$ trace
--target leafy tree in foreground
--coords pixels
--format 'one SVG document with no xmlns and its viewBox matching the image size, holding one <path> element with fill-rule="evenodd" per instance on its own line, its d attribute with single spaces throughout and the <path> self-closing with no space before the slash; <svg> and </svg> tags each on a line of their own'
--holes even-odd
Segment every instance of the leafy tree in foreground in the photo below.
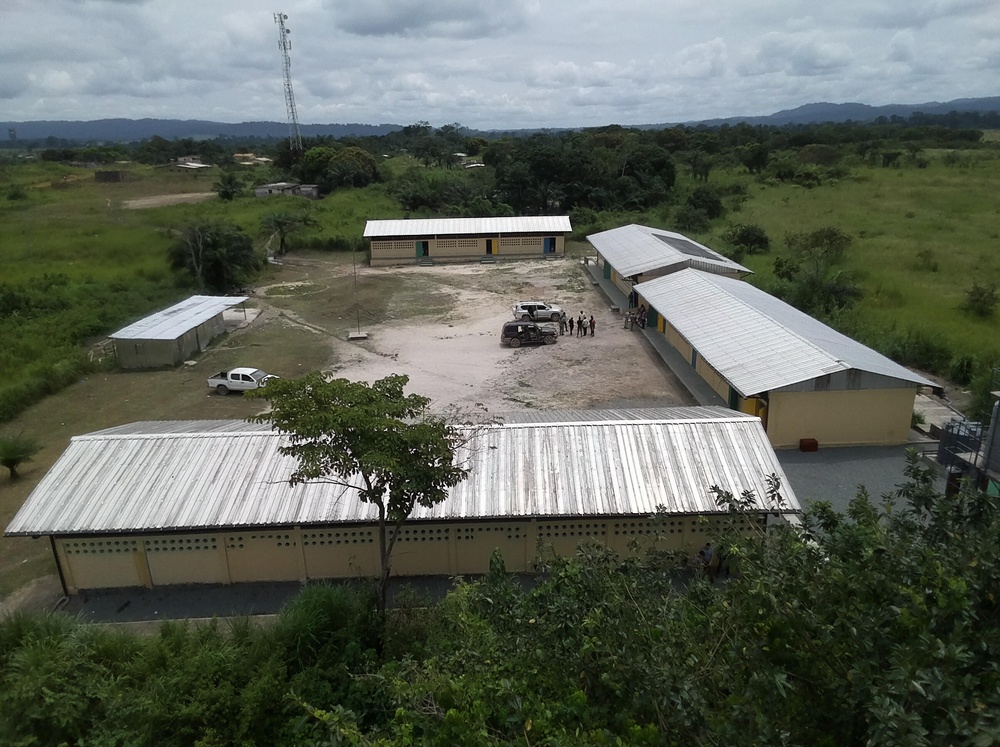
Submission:
<svg viewBox="0 0 1000 747">
<path fill-rule="evenodd" d="M 197 283 L 199 290 L 209 289 L 224 293 L 243 284 L 263 267 L 262 259 L 255 251 L 251 239 L 236 225 L 218 222 L 202 222 L 189 225 L 177 231 L 177 239 L 169 250 L 170 265 L 175 269 L 186 271 Z"/>
<path fill-rule="evenodd" d="M 1000 738 L 1000 580 L 1000 517 L 997 498 L 967 490 L 949 499 L 934 491 L 934 473 L 911 454 L 905 483 L 879 507 L 862 490 L 844 515 L 821 503 L 806 516 L 804 529 L 776 525 L 765 533 L 738 531 L 741 519 L 756 524 L 731 500 L 732 530 L 713 538 L 739 571 L 721 583 L 699 575 L 686 581 L 652 559 L 620 558 L 599 545 L 583 546 L 576 557 L 555 561 L 546 579 L 527 590 L 497 566 L 483 582 L 461 586 L 446 599 L 423 661 L 405 660 L 384 667 L 399 704 L 389 733 L 357 734 L 344 711 L 314 714 L 330 728 L 330 745 L 354 733 L 354 744 L 387 744 L 411 734 L 414 743 L 448 744 L 647 745 L 818 745 L 822 747 L 992 745 Z"/>
<path fill-rule="evenodd" d="M 12 435 L 13 436 L 0 437 L 0 466 L 7 468 L 9 472 L 9 479 L 13 480 L 19 477 L 17 468 L 20 464 L 30 461 L 37 454 L 41 447 L 37 441 L 22 434 Z"/>
<path fill-rule="evenodd" d="M 384 615 L 392 551 L 403 524 L 417 506 L 431 507 L 446 499 L 449 489 L 466 478 L 467 470 L 456 462 L 456 451 L 467 441 L 462 431 L 428 412 L 429 398 L 413 394 L 405 395 L 403 391 L 409 377 L 394 374 L 370 384 L 342 379 L 329 380 L 318 372 L 297 380 L 274 380 L 265 388 L 251 394 L 267 399 L 272 409 L 249 420 L 269 424 L 288 436 L 290 442 L 280 450 L 296 459 L 299 465 L 290 478 L 291 485 L 313 481 L 326 482 L 358 490 L 358 500 L 376 506 L 380 569 L 378 584 L 378 610 Z"/>
</svg>

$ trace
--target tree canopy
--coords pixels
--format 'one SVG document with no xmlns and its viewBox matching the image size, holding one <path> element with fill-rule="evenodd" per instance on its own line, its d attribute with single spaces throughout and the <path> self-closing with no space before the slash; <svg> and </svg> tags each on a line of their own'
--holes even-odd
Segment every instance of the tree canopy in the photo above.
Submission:
<svg viewBox="0 0 1000 747">
<path fill-rule="evenodd" d="M 176 270 L 182 270 L 191 276 L 200 290 L 208 289 L 224 293 L 241 286 L 255 275 L 263 266 L 262 257 L 254 250 L 252 239 L 234 224 L 211 221 L 203 221 L 190 224 L 176 231 L 176 240 L 169 250 L 170 265 Z"/>
<path fill-rule="evenodd" d="M 298 465 L 290 479 L 292 485 L 309 481 L 326 481 L 356 489 L 359 501 L 376 506 L 381 572 L 378 587 L 379 606 L 384 611 L 392 551 L 402 524 L 417 506 L 432 507 L 446 498 L 450 488 L 465 478 L 468 471 L 456 461 L 456 452 L 465 439 L 461 431 L 428 411 L 430 399 L 416 394 L 403 394 L 409 377 L 395 374 L 371 383 L 334 379 L 315 373 L 297 380 L 275 380 L 251 394 L 268 400 L 272 409 L 250 420 L 270 424 L 289 437 L 289 443 L 280 450 L 296 459 Z"/>
</svg>

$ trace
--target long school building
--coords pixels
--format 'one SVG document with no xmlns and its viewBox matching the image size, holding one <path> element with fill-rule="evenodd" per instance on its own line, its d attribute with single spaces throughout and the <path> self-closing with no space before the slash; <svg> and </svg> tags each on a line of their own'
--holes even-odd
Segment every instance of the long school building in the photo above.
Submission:
<svg viewBox="0 0 1000 747">
<path fill-rule="evenodd" d="M 14 518 L 5 534 L 49 539 L 66 592 L 97 588 L 338 578 L 375 575 L 378 566 L 375 512 L 350 488 L 328 483 L 288 485 L 295 461 L 279 452 L 285 437 L 269 429 L 239 421 L 142 422 L 76 437 Z M 719 408 L 681 408 L 652 410 L 531 414 L 521 421 L 485 428 L 460 455 L 470 474 L 437 507 L 417 509 L 404 526 L 393 556 L 393 573 L 401 576 L 487 573 L 492 552 L 499 548 L 510 571 L 529 571 L 538 553 L 568 554 L 584 541 L 596 541 L 625 554 L 633 541 L 650 542 L 657 536 L 663 548 L 696 550 L 732 517 L 714 501 L 713 485 L 737 495 L 751 489 L 757 497 L 758 511 L 739 519 L 746 532 L 776 516 L 794 516 L 800 508 L 757 418 Z M 781 487 L 779 503 L 768 496 L 767 476 L 778 475 Z"/>
<path fill-rule="evenodd" d="M 566 236 L 572 230 L 568 216 L 526 216 L 522 217 L 461 218 L 389 220 L 369 220 L 363 236 L 370 241 L 370 261 L 372 266 L 420 263 L 478 261 L 486 259 L 539 258 L 562 256 L 565 251 Z"/>
<path fill-rule="evenodd" d="M 775 447 L 803 446 L 804 442 L 824 446 L 902 444 L 908 440 L 915 397 L 920 386 L 938 388 L 932 382 L 746 282 L 691 268 L 634 286 L 640 300 L 656 312 L 656 327 L 666 340 L 733 409 L 761 417 L 771 443 Z"/>
<path fill-rule="evenodd" d="M 631 305 L 637 307 L 639 303 L 635 285 L 690 268 L 737 278 L 751 273 L 750 269 L 679 233 L 633 224 L 590 235 L 586 237 L 597 252 L 597 261 L 605 279 L 609 280 L 630 299 Z M 656 324 L 655 315 L 649 319 L 651 324 Z"/>
</svg>

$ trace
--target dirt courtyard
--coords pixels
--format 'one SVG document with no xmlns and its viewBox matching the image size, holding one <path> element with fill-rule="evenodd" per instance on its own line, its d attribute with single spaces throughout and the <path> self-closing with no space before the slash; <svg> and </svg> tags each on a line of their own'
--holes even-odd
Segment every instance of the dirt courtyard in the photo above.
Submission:
<svg viewBox="0 0 1000 747">
<path fill-rule="evenodd" d="M 492 414 L 521 409 L 579 409 L 621 406 L 663 406 L 695 404 L 692 398 L 638 331 L 625 330 L 622 318 L 576 260 L 564 259 L 553 261 L 523 261 L 494 265 L 470 264 L 358 269 L 356 295 L 353 286 L 353 268 L 316 265 L 299 268 L 308 279 L 293 279 L 256 289 L 258 302 L 283 314 L 286 319 L 315 324 L 326 332 L 331 355 L 324 368 L 348 379 L 371 381 L 396 372 L 410 376 L 409 390 L 432 398 L 435 409 L 486 407 Z M 565 333 L 555 345 L 523 346 L 515 350 L 499 343 L 502 323 L 512 319 L 512 305 L 521 301 L 538 300 L 560 304 L 571 316 L 596 317 L 596 334 L 582 337 Z M 317 309 L 314 303 L 297 308 L 286 299 L 302 300 L 312 294 L 323 296 L 323 275 L 332 279 L 350 274 L 349 298 L 342 298 L 336 326 L 312 319 Z M 347 341 L 348 332 L 367 332 L 368 340 Z M 388 291 L 389 295 L 374 299 L 372 292 Z M 286 271 L 296 273 L 293 264 Z"/>
<path fill-rule="evenodd" d="M 206 377 L 237 366 L 255 366 L 289 379 L 320 369 L 350 379 L 372 381 L 393 373 L 409 375 L 408 391 L 430 397 L 435 411 L 486 409 L 491 416 L 524 409 L 574 409 L 689 405 L 693 400 L 639 331 L 624 330 L 621 314 L 614 311 L 578 261 L 569 259 L 423 267 L 356 268 L 349 254 L 296 254 L 271 267 L 247 304 L 258 310 L 184 366 L 154 370 L 100 369 L 35 405 L 8 426 L 38 440 L 43 450 L 24 466 L 19 481 L 0 480 L 0 528 L 6 527 L 26 498 L 75 436 L 123 424 L 147 420 L 243 419 L 266 408 L 266 401 L 217 394 L 206 386 Z M 556 345 L 509 348 L 500 344 L 500 330 L 516 302 L 535 300 L 561 304 L 568 313 L 594 315 L 597 323 L 594 337 L 560 336 Z M 51 550 L 46 542 L 21 538 L 0 538 L 0 600 L 34 579 L 54 572 Z M 359 327 L 369 339 L 348 342 L 348 333 Z"/>
</svg>

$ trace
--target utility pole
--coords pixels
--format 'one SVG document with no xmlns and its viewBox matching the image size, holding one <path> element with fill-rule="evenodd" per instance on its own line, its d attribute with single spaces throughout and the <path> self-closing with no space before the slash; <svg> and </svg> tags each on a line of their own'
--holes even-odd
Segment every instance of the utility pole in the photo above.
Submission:
<svg viewBox="0 0 1000 747">
<path fill-rule="evenodd" d="M 288 16 L 278 12 L 273 14 L 275 23 L 279 26 L 279 38 L 278 45 L 282 55 L 285 100 L 289 131 L 289 142 L 290 150 L 294 153 L 301 153 L 303 148 L 293 91 L 291 75 L 289 50 L 291 49 L 291 43 L 289 38 L 290 30 L 286 28 L 285 23 Z"/>
</svg>

